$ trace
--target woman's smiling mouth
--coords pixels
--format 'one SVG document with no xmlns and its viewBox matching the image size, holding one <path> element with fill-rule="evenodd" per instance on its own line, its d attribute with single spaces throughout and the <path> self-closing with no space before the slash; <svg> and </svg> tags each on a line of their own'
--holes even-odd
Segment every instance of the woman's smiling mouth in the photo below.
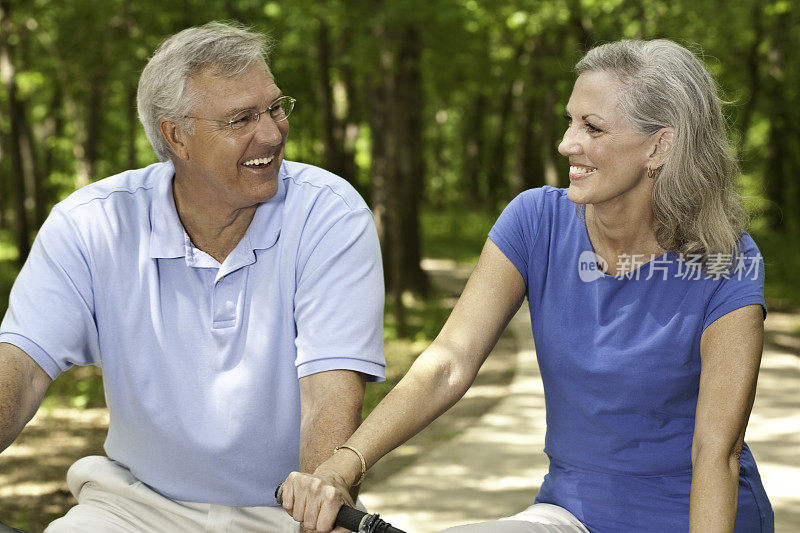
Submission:
<svg viewBox="0 0 800 533">
<path fill-rule="evenodd" d="M 586 167 L 584 166 L 570 165 L 569 170 L 569 177 L 572 179 L 576 179 L 583 178 L 590 175 L 596 171 L 596 168 Z"/>
</svg>

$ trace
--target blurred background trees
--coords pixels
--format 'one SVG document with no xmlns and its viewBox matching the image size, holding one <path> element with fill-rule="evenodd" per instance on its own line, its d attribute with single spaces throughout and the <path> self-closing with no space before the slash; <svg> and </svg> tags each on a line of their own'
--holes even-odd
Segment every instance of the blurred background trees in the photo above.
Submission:
<svg viewBox="0 0 800 533">
<path fill-rule="evenodd" d="M 424 292 L 428 284 L 420 267 L 426 232 L 437 232 L 425 213 L 447 213 L 454 228 L 470 213 L 485 213 L 489 222 L 515 194 L 530 187 L 567 184 L 565 162 L 555 150 L 566 123 L 562 119 L 574 77 L 572 67 L 588 46 L 617 39 L 666 37 L 702 51 L 705 63 L 719 82 L 731 128 L 731 141 L 743 165 L 742 190 L 754 215 L 753 228 L 761 244 L 797 242 L 800 231 L 800 181 L 793 176 L 800 163 L 800 60 L 800 5 L 794 0 L 479 0 L 186 0 L 166 3 L 153 0 L 0 0 L 0 286 L 0 312 L 5 308 L 8 287 L 50 207 L 77 187 L 127 169 L 156 161 L 136 116 L 135 96 L 139 73 L 153 50 L 168 34 L 215 19 L 236 20 L 269 34 L 275 42 L 271 65 L 282 90 L 298 99 L 286 156 L 327 168 L 351 181 L 372 206 L 382 241 L 391 300 L 400 303 L 404 294 Z M 403 306 L 395 306 L 399 329 L 404 329 Z"/>
</svg>

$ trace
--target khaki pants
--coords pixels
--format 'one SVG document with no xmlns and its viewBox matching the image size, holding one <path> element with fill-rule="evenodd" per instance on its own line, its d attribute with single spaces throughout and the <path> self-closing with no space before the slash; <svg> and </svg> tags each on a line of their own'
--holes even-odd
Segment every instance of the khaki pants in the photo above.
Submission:
<svg viewBox="0 0 800 533">
<path fill-rule="evenodd" d="M 535 504 L 524 511 L 513 516 L 494 521 L 458 526 L 447 529 L 441 533 L 588 533 L 588 531 L 575 516 L 565 509 L 551 504 Z"/>
<path fill-rule="evenodd" d="M 67 484 L 78 502 L 65 516 L 52 522 L 44 532 L 49 533 L 100 533 L 192 533 L 196 532 L 231 533 L 245 532 L 298 533 L 301 528 L 281 507 L 236 507 L 171 500 L 153 491 L 136 478 L 125 468 L 106 457 L 91 456 L 81 459 L 71 466 L 67 475 Z"/>
</svg>

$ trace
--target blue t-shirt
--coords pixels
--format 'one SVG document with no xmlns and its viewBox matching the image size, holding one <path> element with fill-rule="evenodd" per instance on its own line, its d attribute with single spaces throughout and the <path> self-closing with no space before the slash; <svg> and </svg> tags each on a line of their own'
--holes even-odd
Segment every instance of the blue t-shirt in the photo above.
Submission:
<svg viewBox="0 0 800 533">
<path fill-rule="evenodd" d="M 0 329 L 0 341 L 14 344 L 30 355 L 53 378 L 73 365 L 101 365 L 110 420 L 105 449 L 109 457 L 127 466 L 138 479 L 172 499 L 240 506 L 276 505 L 272 491 L 290 471 L 299 469 L 300 405 L 299 378 L 323 371 L 339 369 L 359 371 L 373 380 L 384 379 L 382 316 L 384 295 L 380 248 L 371 212 L 356 191 L 342 179 L 314 166 L 285 161 L 280 169 L 278 194 L 259 206 L 244 237 L 222 264 L 193 245 L 178 217 L 172 194 L 173 164 L 161 163 L 108 178 L 80 189 L 55 206 L 41 230 L 10 295 L 10 306 Z"/>
<path fill-rule="evenodd" d="M 704 328 L 725 314 L 749 304 L 763 305 L 763 262 L 752 237 L 743 233 L 738 261 L 730 271 L 703 271 L 697 257 L 680 257 L 672 252 L 653 258 L 636 257 L 622 258 L 634 269 L 626 276 L 609 276 L 600 271 L 584 223 L 564 190 L 547 187 L 523 192 L 508 205 L 488 236 L 520 271 L 526 283 L 534 340 L 545 391 L 547 427 L 544 452 L 550 457 L 550 469 L 535 501 L 564 506 L 593 532 L 671 532 L 688 530 L 691 474 L 691 450 L 701 366 L 700 341 Z M 772 531 L 773 514 L 748 446 L 742 452 L 736 531 Z"/>
</svg>

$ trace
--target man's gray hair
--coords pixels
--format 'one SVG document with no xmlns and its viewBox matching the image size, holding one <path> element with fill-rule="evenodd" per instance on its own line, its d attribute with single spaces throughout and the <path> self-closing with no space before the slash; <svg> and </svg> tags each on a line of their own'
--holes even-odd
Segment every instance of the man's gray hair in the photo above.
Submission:
<svg viewBox="0 0 800 533">
<path fill-rule="evenodd" d="M 736 187 L 739 170 L 727 138 L 726 126 L 715 82 L 695 55 L 685 48 L 669 40 L 623 40 L 601 45 L 589 51 L 576 65 L 576 72 L 606 72 L 619 81 L 618 107 L 639 133 L 648 136 L 670 126 L 675 130 L 673 146 L 664 163 L 656 172 L 652 200 L 654 227 L 659 244 L 665 249 L 687 254 L 698 253 L 706 256 L 733 252 L 748 219 Z"/>
<path fill-rule="evenodd" d="M 145 67 L 139 80 L 137 95 L 137 104 L 139 117 L 149 141 L 161 161 L 170 160 L 171 151 L 160 130 L 160 120 L 165 119 L 183 123 L 191 134 L 191 124 L 184 120 L 197 103 L 197 97 L 190 88 L 188 83 L 191 77 L 204 71 L 214 76 L 225 77 L 234 77 L 242 73 L 255 63 L 261 63 L 269 71 L 267 60 L 270 47 L 266 37 L 233 23 L 211 22 L 202 26 L 185 29 L 169 38 L 161 44 Z"/>
</svg>

